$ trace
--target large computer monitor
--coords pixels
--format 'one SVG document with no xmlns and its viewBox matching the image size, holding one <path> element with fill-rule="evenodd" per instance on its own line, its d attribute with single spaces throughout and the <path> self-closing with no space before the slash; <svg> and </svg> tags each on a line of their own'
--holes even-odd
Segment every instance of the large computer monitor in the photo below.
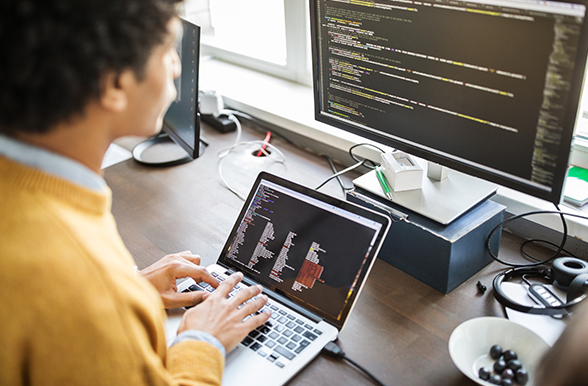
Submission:
<svg viewBox="0 0 588 386">
<path fill-rule="evenodd" d="M 175 81 L 177 93 L 176 99 L 170 106 L 164 117 L 162 132 L 158 135 L 138 145 L 133 151 L 134 158 L 141 163 L 152 165 L 167 166 L 175 165 L 191 161 L 200 156 L 204 148 L 200 136 L 200 119 L 198 111 L 198 85 L 200 42 L 200 27 L 182 18 L 183 30 L 183 36 L 177 47 L 178 52 L 181 62 L 182 70 L 181 74 Z"/>
<path fill-rule="evenodd" d="M 586 1 L 490 0 L 356 0 L 310 0 L 316 119 L 320 121 L 471 175 L 556 203 L 560 203 L 582 87 L 587 52 Z"/>
</svg>

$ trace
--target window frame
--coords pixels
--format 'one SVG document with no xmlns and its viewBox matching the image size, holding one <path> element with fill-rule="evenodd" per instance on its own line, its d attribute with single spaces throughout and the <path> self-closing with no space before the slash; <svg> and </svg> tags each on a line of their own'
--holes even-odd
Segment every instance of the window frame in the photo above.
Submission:
<svg viewBox="0 0 588 386">
<path fill-rule="evenodd" d="M 261 72 L 298 83 L 310 86 L 312 83 L 312 75 L 310 66 L 309 13 L 307 0 L 282 0 L 284 3 L 284 12 L 286 36 L 286 64 L 282 65 L 269 62 L 245 55 L 233 52 L 215 45 L 213 41 L 202 41 L 201 50 L 203 56 L 207 56 Z M 300 28 L 301 24 L 305 28 Z M 306 53 L 301 56 L 301 52 Z"/>
</svg>

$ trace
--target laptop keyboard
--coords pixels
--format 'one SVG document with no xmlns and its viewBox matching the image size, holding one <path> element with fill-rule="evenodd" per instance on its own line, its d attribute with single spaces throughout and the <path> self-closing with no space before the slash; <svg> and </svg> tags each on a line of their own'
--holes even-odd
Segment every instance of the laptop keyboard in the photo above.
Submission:
<svg viewBox="0 0 588 386">
<path fill-rule="evenodd" d="M 270 319 L 263 325 L 252 331 L 243 340 L 241 344 L 255 352 L 282 369 L 317 338 L 322 332 L 314 322 L 306 320 L 296 314 L 291 313 L 289 309 L 283 307 L 278 303 L 270 299 L 267 303 L 257 314 L 268 310 L 272 312 Z M 208 292 L 213 292 L 215 288 L 203 282 L 192 285 L 182 292 L 188 292 L 198 290 L 204 290 Z M 240 282 L 229 294 L 229 298 L 240 290 L 248 287 Z M 227 277 L 214 272 L 210 273 L 221 282 Z"/>
</svg>

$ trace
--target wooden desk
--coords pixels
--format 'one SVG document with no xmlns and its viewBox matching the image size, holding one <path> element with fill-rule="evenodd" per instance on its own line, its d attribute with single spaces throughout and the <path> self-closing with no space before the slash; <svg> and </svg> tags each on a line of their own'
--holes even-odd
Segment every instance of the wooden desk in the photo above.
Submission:
<svg viewBox="0 0 588 386">
<path fill-rule="evenodd" d="M 363 365 L 387 385 L 417 386 L 474 385 L 472 381 L 460 373 L 451 360 L 448 350 L 448 340 L 454 328 L 464 321 L 478 316 L 504 316 L 503 308 L 494 300 L 491 289 L 492 278 L 505 267 L 497 263 L 492 263 L 448 295 L 442 294 L 379 259 L 375 265 L 347 325 L 340 335 L 338 343 L 348 356 Z M 235 143 L 235 134 L 221 134 L 204 126 L 203 133 L 210 144 L 203 155 L 191 163 L 168 168 L 145 167 L 129 160 L 106 169 L 104 175 L 113 192 L 113 210 L 122 238 L 135 258 L 140 269 L 169 253 L 190 250 L 201 255 L 203 266 L 215 262 L 243 202 L 223 186 L 218 175 L 218 151 Z M 288 160 L 285 165 L 255 159 L 243 149 L 224 161 L 225 175 L 246 195 L 260 167 L 311 187 L 316 187 L 333 173 L 325 159 L 297 148 L 276 137 L 271 142 L 284 151 Z M 348 363 L 321 355 L 291 381 L 290 385 L 350 385 L 371 384 L 370 380 Z M 502 236 L 500 257 L 506 260 L 518 257 L 519 239 L 507 233 Z M 336 181 L 331 181 L 322 191 L 340 198 L 345 197 Z M 242 140 L 263 139 L 264 134 L 245 128 Z M 479 294 L 476 285 L 479 280 L 489 288 L 484 295 Z M 129 148 L 137 139 L 124 139 L 118 143 Z M 348 185 L 357 174 L 345 178 Z"/>
</svg>

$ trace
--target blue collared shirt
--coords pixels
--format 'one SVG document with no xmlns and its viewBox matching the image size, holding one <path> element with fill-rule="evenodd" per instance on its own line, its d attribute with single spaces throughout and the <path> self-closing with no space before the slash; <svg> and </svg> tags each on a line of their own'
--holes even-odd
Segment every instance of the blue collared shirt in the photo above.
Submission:
<svg viewBox="0 0 588 386">
<path fill-rule="evenodd" d="M 102 177 L 84 165 L 78 162 L 50 151 L 0 134 L 0 155 L 17 162 L 42 171 L 89 189 L 101 191 L 107 187 L 106 183 Z"/>
</svg>

